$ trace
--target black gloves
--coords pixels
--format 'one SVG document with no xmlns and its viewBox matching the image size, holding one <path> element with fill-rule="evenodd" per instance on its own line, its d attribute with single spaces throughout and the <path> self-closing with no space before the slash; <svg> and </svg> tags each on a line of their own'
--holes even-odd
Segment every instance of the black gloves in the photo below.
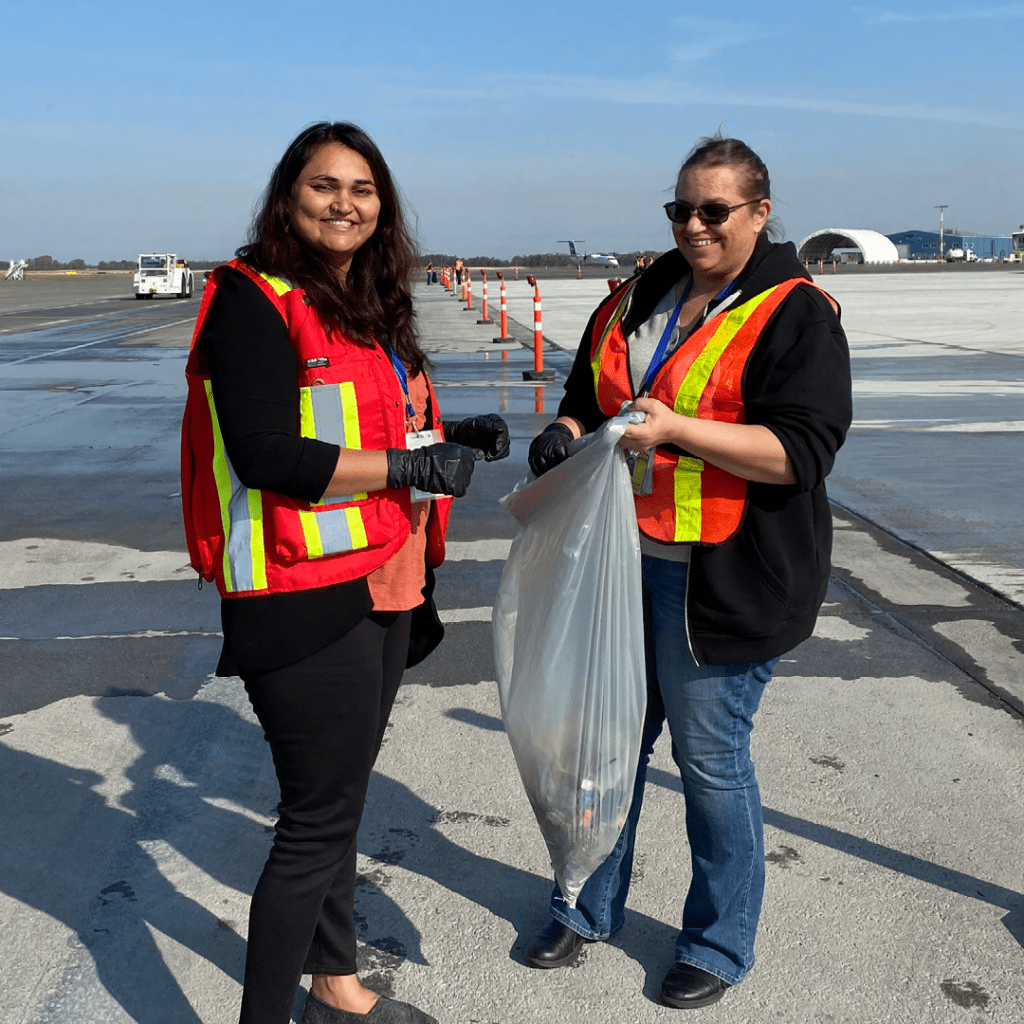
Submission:
<svg viewBox="0 0 1024 1024">
<path fill-rule="evenodd" d="M 504 420 L 496 414 L 491 413 L 450 423 L 444 423 L 443 428 L 446 440 L 482 451 L 485 459 L 489 462 L 505 458 L 509 455 L 510 445 L 508 428 Z"/>
<path fill-rule="evenodd" d="M 387 448 L 388 467 L 387 486 L 394 488 L 415 487 L 427 493 L 441 493 L 459 497 L 466 493 L 477 459 L 482 457 L 492 461 L 507 457 L 510 449 L 509 432 L 504 420 L 496 414 L 486 414 L 443 425 L 447 441 L 410 450 Z"/>
<path fill-rule="evenodd" d="M 538 477 L 567 459 L 569 455 L 568 447 L 574 439 L 572 431 L 564 424 L 553 421 L 542 433 L 535 437 L 530 446 L 528 456 L 529 465 L 533 473 Z"/>
<path fill-rule="evenodd" d="M 457 497 L 463 496 L 467 489 L 475 466 L 476 456 L 472 449 L 455 443 L 445 442 L 409 450 L 396 448 L 387 449 L 388 472 L 387 477 L 387 486 L 393 488 L 415 487 L 425 492 L 448 494 Z"/>
</svg>

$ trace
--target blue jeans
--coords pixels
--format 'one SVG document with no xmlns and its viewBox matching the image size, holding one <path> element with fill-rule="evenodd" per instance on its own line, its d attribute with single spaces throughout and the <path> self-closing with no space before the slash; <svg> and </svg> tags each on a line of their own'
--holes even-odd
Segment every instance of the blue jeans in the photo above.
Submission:
<svg viewBox="0 0 1024 1024">
<path fill-rule="evenodd" d="M 622 927 L 632 868 L 636 832 L 651 751 L 667 719 L 672 740 L 672 755 L 681 773 L 685 803 L 685 819 L 691 855 L 692 878 L 683 909 L 683 923 L 676 943 L 675 960 L 701 968 L 732 985 L 741 980 L 754 964 L 753 950 L 763 894 L 765 870 L 761 800 L 749 749 L 753 718 L 778 659 L 746 664 L 698 666 L 690 653 L 685 627 L 686 564 L 643 556 L 643 588 L 648 697 L 636 782 L 630 811 L 616 847 L 582 889 L 575 908 L 568 908 L 556 883 L 550 909 L 554 918 L 591 940 L 605 939 Z"/>
</svg>

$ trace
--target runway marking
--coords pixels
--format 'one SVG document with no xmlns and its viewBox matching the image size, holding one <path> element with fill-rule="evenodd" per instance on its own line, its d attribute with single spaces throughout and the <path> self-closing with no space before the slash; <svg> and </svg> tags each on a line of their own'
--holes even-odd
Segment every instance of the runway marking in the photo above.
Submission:
<svg viewBox="0 0 1024 1024">
<path fill-rule="evenodd" d="M 29 537 L 0 542 L 0 591 L 22 589 L 33 586 L 73 585 L 78 586 L 97 583 L 158 582 L 182 580 L 194 581 L 196 577 L 186 551 L 145 551 L 97 542 Z M 467 542 L 452 541 L 447 544 L 446 560 L 451 562 L 468 561 L 506 561 L 512 541 L 507 539 L 487 539 Z"/>
<path fill-rule="evenodd" d="M 157 582 L 180 580 L 196 580 L 186 551 L 141 551 L 127 547 L 87 541 L 29 537 L 0 543 L 0 592 L 36 586 L 78 586 L 96 583 Z"/>
<path fill-rule="evenodd" d="M 531 388 L 561 385 L 561 380 L 542 382 L 522 381 L 478 380 L 474 381 L 446 382 L 435 384 L 435 389 L 479 387 L 494 388 Z"/>
<path fill-rule="evenodd" d="M 490 623 L 492 619 L 492 606 L 484 606 L 486 607 L 443 609 L 439 609 L 439 617 L 442 623 L 448 624 L 459 623 L 483 622 Z"/>
<path fill-rule="evenodd" d="M 990 380 L 972 380 L 954 379 L 925 381 L 909 380 L 854 380 L 853 385 L 853 394 L 862 396 L 883 397 L 901 397 L 905 396 L 926 397 L 944 397 L 953 395 L 1002 394 L 1024 394 L 1024 381 Z"/>
<path fill-rule="evenodd" d="M 36 306 L 23 307 L 0 311 L 0 316 L 28 316 L 37 311 L 43 309 L 58 310 L 108 302 L 120 302 L 126 296 L 118 295 L 92 299 L 40 307 Z"/>
<path fill-rule="evenodd" d="M 512 541 L 504 539 L 488 539 L 466 542 L 449 541 L 446 545 L 446 561 L 505 561 L 508 557 Z"/>
<path fill-rule="evenodd" d="M 861 429 L 895 430 L 909 432 L 978 433 L 982 432 L 997 433 L 1009 433 L 1024 432 L 1024 420 L 1010 421 L 966 422 L 937 419 L 909 419 L 907 420 L 854 420 L 852 426 Z"/>
<path fill-rule="evenodd" d="M 63 635 L 40 637 L 30 637 L 0 636 L 0 641 L 43 642 L 130 639 L 145 639 L 167 637 L 192 636 L 205 637 L 223 637 L 223 632 L 179 630 L 154 630 L 150 629 L 118 634 L 93 634 L 73 636 Z"/>
<path fill-rule="evenodd" d="M 93 341 L 46 352 L 39 353 L 6 363 L 0 365 L 0 369 L 25 363 L 31 361 L 110 342 L 120 342 L 143 334 L 176 326 L 194 321 L 191 317 L 185 319 L 129 332 L 122 334 L 109 334 L 99 339 Z"/>
</svg>

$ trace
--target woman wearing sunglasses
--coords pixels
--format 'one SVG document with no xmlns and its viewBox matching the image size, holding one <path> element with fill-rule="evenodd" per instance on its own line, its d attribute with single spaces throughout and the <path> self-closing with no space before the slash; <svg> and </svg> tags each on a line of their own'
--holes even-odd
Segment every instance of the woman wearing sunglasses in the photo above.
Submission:
<svg viewBox="0 0 1024 1024">
<path fill-rule="evenodd" d="M 622 927 L 649 756 L 666 720 L 683 784 L 692 869 L 672 966 L 661 984 L 660 999 L 669 1007 L 701 1007 L 716 1001 L 751 970 L 765 874 L 761 802 L 749 749 L 754 712 L 780 658 L 812 634 L 830 572 L 831 515 L 823 484 L 852 419 L 849 355 L 837 305 L 811 282 L 792 245 L 769 240 L 770 190 L 768 172 L 760 158 L 738 139 L 703 138 L 680 169 L 674 200 L 665 205 L 677 246 L 613 293 L 595 310 L 585 333 L 555 421 L 533 440 L 528 460 L 538 476 L 567 458 L 569 442 L 618 413 L 624 402 L 647 415 L 644 423 L 627 428 L 642 553 L 648 705 L 632 807 L 616 848 L 569 908 L 556 885 L 549 908 L 553 919 L 527 951 L 527 962 L 538 968 L 562 967 L 576 960 L 585 941 L 605 940 Z"/>
</svg>

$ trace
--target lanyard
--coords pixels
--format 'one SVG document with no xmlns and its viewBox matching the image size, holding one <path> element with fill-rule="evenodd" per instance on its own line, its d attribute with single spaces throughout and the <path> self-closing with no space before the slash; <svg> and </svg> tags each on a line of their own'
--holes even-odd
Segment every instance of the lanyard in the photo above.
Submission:
<svg viewBox="0 0 1024 1024">
<path fill-rule="evenodd" d="M 666 350 L 677 323 L 682 307 L 688 296 L 692 282 L 692 275 L 685 284 L 681 297 L 670 316 L 667 324 L 653 355 L 638 392 L 638 396 L 646 395 L 654 378 L 664 365 L 667 360 Z"/>
<path fill-rule="evenodd" d="M 678 321 L 682 307 L 688 296 L 693 281 L 692 274 L 685 285 L 680 299 L 673 311 L 653 355 L 638 393 L 638 397 L 646 396 L 655 378 L 673 353 L 666 354 L 667 348 Z M 735 282 L 730 282 L 715 298 L 709 306 L 720 301 L 732 288 Z"/>
<path fill-rule="evenodd" d="M 406 368 L 391 346 L 388 340 L 384 346 L 387 350 L 394 368 L 406 400 L 406 410 L 407 416 L 410 422 L 414 421 L 415 415 L 409 392 L 407 374 Z"/>
</svg>

